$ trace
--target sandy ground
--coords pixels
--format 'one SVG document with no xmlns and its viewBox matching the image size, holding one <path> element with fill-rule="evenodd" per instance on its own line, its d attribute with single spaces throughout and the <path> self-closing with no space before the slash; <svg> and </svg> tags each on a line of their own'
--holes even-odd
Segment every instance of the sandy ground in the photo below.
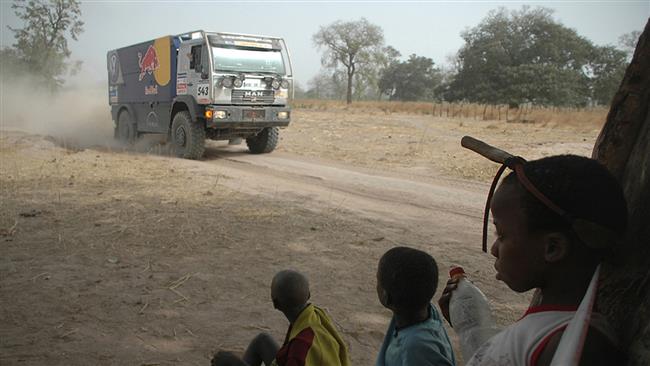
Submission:
<svg viewBox="0 0 650 366">
<path fill-rule="evenodd" d="M 372 365 L 390 315 L 377 301 L 375 289 L 376 262 L 387 249 L 396 245 L 408 245 L 428 251 L 438 260 L 443 285 L 450 264 L 463 264 L 472 279 L 485 291 L 501 326 L 516 320 L 525 310 L 529 295 L 515 294 L 494 279 L 493 259 L 480 251 L 481 215 L 488 183 L 497 166 L 459 147 L 460 136 L 470 134 L 529 158 L 567 152 L 589 155 L 599 129 L 440 119 L 428 116 L 346 110 L 328 111 L 296 110 L 290 128 L 283 130 L 279 149 L 270 155 L 250 156 L 244 147 L 210 142 L 204 160 L 190 161 L 172 158 L 151 141 L 141 142 L 135 150 L 124 150 L 110 142 L 111 123 L 107 116 L 91 120 L 80 117 L 86 132 L 69 136 L 69 128 L 26 128 L 21 132 L 3 115 L 0 146 L 0 365 L 207 365 L 214 350 L 225 349 L 242 352 L 250 338 L 263 330 L 282 340 L 288 322 L 271 307 L 269 285 L 272 276 L 278 269 L 293 268 L 304 272 L 311 281 L 313 302 L 329 310 L 350 346 L 353 365 Z"/>
</svg>

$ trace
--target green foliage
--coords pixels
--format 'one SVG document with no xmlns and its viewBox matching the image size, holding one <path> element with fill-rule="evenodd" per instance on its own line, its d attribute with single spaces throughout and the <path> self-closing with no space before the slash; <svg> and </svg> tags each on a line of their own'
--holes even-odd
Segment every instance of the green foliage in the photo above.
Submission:
<svg viewBox="0 0 650 366">
<path fill-rule="evenodd" d="M 76 72 L 80 66 L 80 62 L 72 63 L 68 62 L 71 53 L 68 47 L 67 35 L 75 41 L 83 29 L 84 23 L 80 20 L 81 16 L 80 3 L 74 0 L 54 0 L 50 1 L 36 0 L 25 1 L 20 0 L 12 4 L 16 16 L 24 22 L 23 28 L 9 28 L 14 34 L 16 42 L 12 48 L 3 49 L 0 53 L 1 61 L 10 65 L 3 74 L 3 80 L 18 77 L 28 76 L 43 84 L 52 91 L 56 90 L 62 86 L 64 82 L 63 77 L 69 72 Z"/>
<path fill-rule="evenodd" d="M 318 32 L 313 35 L 313 41 L 316 46 L 324 49 L 321 61 L 322 65 L 331 69 L 335 70 L 341 67 L 345 70 L 347 82 L 347 104 L 352 103 L 352 90 L 355 74 L 363 71 L 375 62 L 377 58 L 377 54 L 381 53 L 384 41 L 383 32 L 381 28 L 368 22 L 365 18 L 359 20 L 347 22 L 337 21 L 327 26 L 321 26 Z"/>
<path fill-rule="evenodd" d="M 433 99 L 435 90 L 439 85 L 442 79 L 440 71 L 434 67 L 434 63 L 432 59 L 412 54 L 406 62 L 395 62 L 385 69 L 379 82 L 379 87 L 382 93 L 389 95 L 390 100 L 406 101 L 429 100 Z"/>
<path fill-rule="evenodd" d="M 509 12 L 504 9 L 493 11 L 477 26 L 462 33 L 465 43 L 457 55 L 457 73 L 446 87 L 445 94 L 446 99 L 498 104 L 517 104 L 529 102 L 545 105 L 566 106 L 584 105 L 592 101 L 603 103 L 615 89 L 609 89 L 619 70 L 625 63 L 612 48 L 599 49 L 586 39 L 554 20 L 550 9 L 524 7 L 520 10 Z"/>
<path fill-rule="evenodd" d="M 624 76 L 627 65 L 627 52 L 617 49 L 611 46 L 604 47 L 595 47 L 592 52 L 591 60 L 588 69 L 590 74 L 590 85 L 592 92 L 592 97 L 595 102 L 602 105 L 608 105 L 619 87 Z"/>
<path fill-rule="evenodd" d="M 344 72 L 335 70 L 332 74 L 325 70 L 321 70 L 318 74 L 313 77 L 308 83 L 309 90 L 305 94 L 305 98 L 324 99 L 341 99 L 344 94 L 345 96 L 346 86 Z"/>
<path fill-rule="evenodd" d="M 382 92 L 379 86 L 380 80 L 386 69 L 399 60 L 401 53 L 391 46 L 385 46 L 378 52 L 373 52 L 370 62 L 366 63 L 364 68 L 358 71 L 355 76 L 354 90 L 355 100 L 370 99 L 376 100 L 381 99 Z"/>
<path fill-rule="evenodd" d="M 641 35 L 641 31 L 637 30 L 624 34 L 619 37 L 619 48 L 626 53 L 628 61 L 631 60 L 639 39 Z"/>
<path fill-rule="evenodd" d="M 29 70 L 28 65 L 23 61 L 16 49 L 10 48 L 0 49 L 0 62 L 2 66 L 2 81 L 12 80 L 16 76 L 28 74 Z"/>
</svg>

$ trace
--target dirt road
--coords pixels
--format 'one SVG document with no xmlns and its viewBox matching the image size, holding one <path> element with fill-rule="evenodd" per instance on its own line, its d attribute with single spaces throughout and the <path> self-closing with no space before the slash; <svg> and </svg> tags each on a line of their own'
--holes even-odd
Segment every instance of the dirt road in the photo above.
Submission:
<svg viewBox="0 0 650 366">
<path fill-rule="evenodd" d="M 2 131 L 0 143 L 0 197 L 3 203 L 0 212 L 0 350 L 0 363 L 28 365 L 206 365 L 216 349 L 242 350 L 254 335 L 263 330 L 282 340 L 287 322 L 271 305 L 268 285 L 274 272 L 289 267 L 305 272 L 311 281 L 313 302 L 327 308 L 350 344 L 353 365 L 372 365 L 390 314 L 376 301 L 375 275 L 378 258 L 393 245 L 409 245 L 428 251 L 438 260 L 443 285 L 447 268 L 452 263 L 462 265 L 489 297 L 499 323 L 506 324 L 518 318 L 526 307 L 527 296 L 514 294 L 494 279 L 491 256 L 480 252 L 481 217 L 487 183 L 442 173 L 455 171 L 430 151 L 465 159 L 457 147 L 457 135 L 482 129 L 443 120 L 432 124 L 419 116 L 382 116 L 381 129 L 370 135 L 366 123 L 376 125 L 378 119 L 353 115 L 347 129 L 334 122 L 315 128 L 313 122 L 334 117 L 326 112 L 299 112 L 293 127 L 284 132 L 280 150 L 268 155 L 248 155 L 244 147 L 210 143 L 202 161 L 181 160 L 162 155 L 71 143 L 30 133 Z M 583 152 L 596 136 L 592 131 L 573 132 L 570 138 L 562 131 L 550 132 L 526 144 L 553 148 L 551 152 Z M 357 135 L 375 141 L 384 140 L 384 151 L 407 158 L 390 160 L 375 146 L 366 155 L 365 146 L 345 139 Z M 414 149 L 398 131 L 412 129 L 420 146 Z M 514 126 L 508 133 L 528 134 L 530 126 Z M 331 133 L 340 134 L 339 149 L 331 149 Z M 501 139 L 499 127 L 485 129 L 495 140 Z M 420 130 L 404 121 L 431 125 Z M 429 136 L 436 128 L 448 133 Z M 477 172 L 492 167 L 470 166 Z"/>
</svg>

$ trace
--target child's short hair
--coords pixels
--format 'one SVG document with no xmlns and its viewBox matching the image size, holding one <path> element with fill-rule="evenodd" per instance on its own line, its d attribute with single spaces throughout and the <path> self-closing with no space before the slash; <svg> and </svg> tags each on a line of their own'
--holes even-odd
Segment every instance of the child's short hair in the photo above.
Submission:
<svg viewBox="0 0 650 366">
<path fill-rule="evenodd" d="M 625 233 L 627 222 L 627 208 L 622 189 L 616 179 L 605 167 L 595 160 L 575 155 L 557 155 L 527 162 L 524 166 L 524 173 L 534 186 L 554 203 L 575 218 L 583 219 L 608 229 L 621 236 Z M 572 240 L 576 238 L 571 231 L 571 226 L 569 222 L 543 204 L 522 186 L 522 207 L 526 213 L 528 229 L 532 231 L 558 231 L 567 233 Z M 515 173 L 511 172 L 504 180 L 503 184 L 515 184 L 520 185 Z"/>
<path fill-rule="evenodd" d="M 396 247 L 387 251 L 382 257 L 379 262 L 378 277 L 381 286 L 387 291 L 391 298 L 391 302 L 396 308 L 403 309 L 416 309 L 421 306 L 428 304 L 431 300 L 437 289 L 438 277 L 438 267 L 433 257 L 425 252 L 413 248 L 403 247 Z"/>
</svg>

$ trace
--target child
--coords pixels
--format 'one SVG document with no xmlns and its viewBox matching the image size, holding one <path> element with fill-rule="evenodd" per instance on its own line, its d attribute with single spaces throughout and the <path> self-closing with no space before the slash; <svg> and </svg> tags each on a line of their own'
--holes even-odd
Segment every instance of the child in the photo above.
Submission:
<svg viewBox="0 0 650 366">
<path fill-rule="evenodd" d="M 303 366 L 336 365 L 346 366 L 350 365 L 347 348 L 341 337 L 328 316 L 322 309 L 308 303 L 310 296 L 308 280 L 300 273 L 290 270 L 284 270 L 274 276 L 271 286 L 271 295 L 274 308 L 282 312 L 288 318 L 290 325 L 281 348 L 271 336 L 265 333 L 259 334 L 249 345 L 242 360 L 230 352 L 219 351 L 212 359 L 212 366 L 260 366 L 262 362 L 266 365 L 290 366 Z"/>
<path fill-rule="evenodd" d="M 377 291 L 380 303 L 394 313 L 387 331 L 376 362 L 376 366 L 454 366 L 455 362 L 451 345 L 438 313 L 430 302 L 437 288 L 438 270 L 435 260 L 428 254 L 422 251 L 405 247 L 395 247 L 386 252 L 379 261 L 377 276 Z"/>
<path fill-rule="evenodd" d="M 622 190 L 613 176 L 600 163 L 587 158 L 570 155 L 562 155 L 526 162 L 506 177 L 496 192 L 490 205 L 497 236 L 490 253 L 495 257 L 496 278 L 504 282 L 514 291 L 523 292 L 538 288 L 537 303 L 533 303 L 521 319 L 490 339 L 472 355 L 465 355 L 469 360 L 466 366 L 487 365 L 501 365 L 544 366 L 550 364 L 563 332 L 581 301 L 596 267 L 610 253 L 616 237 L 625 234 L 627 211 Z M 616 347 L 616 341 L 603 316 L 594 311 L 582 353 L 581 365 L 621 365 L 625 363 Z M 450 295 L 457 285 L 450 279 L 439 304 L 447 321 Z M 591 233 L 586 231 L 585 227 L 593 229 Z"/>
</svg>

